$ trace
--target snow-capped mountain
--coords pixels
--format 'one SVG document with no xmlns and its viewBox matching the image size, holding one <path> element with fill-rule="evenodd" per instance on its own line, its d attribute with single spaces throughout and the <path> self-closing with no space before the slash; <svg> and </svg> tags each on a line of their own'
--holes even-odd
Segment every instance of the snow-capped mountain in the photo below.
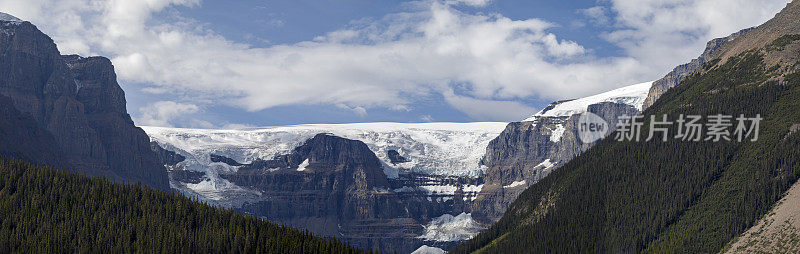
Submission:
<svg viewBox="0 0 800 254">
<path fill-rule="evenodd" d="M 523 121 L 534 121 L 541 117 L 568 117 L 576 114 L 580 114 L 586 112 L 589 106 L 604 102 L 609 102 L 629 105 L 641 111 L 653 82 L 647 82 L 624 87 L 607 92 L 574 100 L 555 102 Z"/>
<path fill-rule="evenodd" d="M 183 193 L 217 205 L 262 211 L 270 209 L 264 202 L 273 202 L 271 195 L 283 195 L 285 187 L 265 186 L 262 179 L 282 174 L 289 177 L 312 170 L 307 176 L 319 172 L 310 158 L 302 158 L 287 167 L 272 166 L 256 167 L 276 158 L 288 156 L 309 140 L 322 133 L 363 143 L 380 162 L 380 167 L 389 185 L 377 185 L 369 189 L 372 195 L 395 197 L 398 203 L 388 208 L 402 211 L 415 220 L 413 234 L 405 237 L 405 242 L 434 244 L 464 240 L 477 233 L 483 227 L 471 220 L 468 207 L 481 190 L 485 168 L 480 163 L 489 142 L 497 137 L 506 127 L 506 123 L 484 122 L 480 123 L 384 123 L 322 124 L 253 128 L 237 130 L 221 130 L 142 127 L 158 145 L 185 158 L 176 164 L 168 166 L 171 186 Z M 342 225 L 337 228 L 325 227 L 320 232 L 351 237 L 353 225 Z M 367 156 L 360 152 L 354 153 L 331 147 L 331 152 L 360 157 Z M 408 227 L 409 223 L 392 221 L 386 225 Z M 303 225 L 306 221 L 284 220 L 291 224 Z M 345 216 L 336 220 L 358 219 Z M 460 225 L 467 225 L 462 229 L 453 229 Z"/>
<path fill-rule="evenodd" d="M 487 224 L 498 220 L 517 196 L 530 186 L 593 145 L 595 143 L 583 143 L 578 137 L 578 120 L 583 112 L 590 112 L 600 116 L 609 123 L 616 123 L 618 116 L 638 114 L 641 110 L 653 82 L 647 82 L 624 87 L 600 94 L 572 100 L 554 102 L 534 115 L 520 122 L 512 123 L 495 140 L 491 141 L 482 160 L 487 169 L 484 179 L 484 186 L 473 204 L 471 216 L 482 223 Z"/>
</svg>

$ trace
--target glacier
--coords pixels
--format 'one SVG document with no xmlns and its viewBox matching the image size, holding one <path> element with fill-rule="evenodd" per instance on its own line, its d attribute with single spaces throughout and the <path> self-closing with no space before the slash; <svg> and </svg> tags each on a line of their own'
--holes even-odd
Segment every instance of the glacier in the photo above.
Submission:
<svg viewBox="0 0 800 254">
<path fill-rule="evenodd" d="M 654 81 L 651 81 L 624 87 L 599 94 L 578 99 L 553 103 L 549 106 L 523 121 L 526 122 L 536 121 L 539 117 L 568 117 L 577 114 L 581 114 L 587 111 L 590 105 L 605 102 L 610 102 L 630 105 L 641 111 L 650 89 Z"/>
<path fill-rule="evenodd" d="M 476 123 L 366 123 L 344 124 L 315 124 L 239 129 L 195 129 L 141 126 L 154 142 L 166 149 L 184 156 L 186 160 L 174 166 L 169 166 L 168 170 L 183 170 L 205 174 L 205 179 L 199 183 L 184 183 L 170 179 L 171 186 L 186 194 L 220 205 L 234 207 L 260 196 L 258 191 L 241 188 L 220 177 L 220 173 L 237 171 L 239 167 L 211 161 L 210 155 L 221 155 L 246 164 L 258 159 L 267 160 L 289 152 L 318 133 L 328 133 L 345 138 L 362 141 L 370 148 L 382 162 L 384 171 L 389 178 L 397 179 L 401 173 L 410 173 L 431 176 L 430 184 L 418 186 L 434 197 L 451 196 L 457 187 L 439 185 L 434 176 L 451 177 L 482 177 L 485 168 L 479 164 L 490 141 L 498 136 L 505 128 L 508 123 L 496 122 L 478 122 Z M 387 155 L 390 150 L 398 151 L 408 162 L 393 164 Z M 482 186 L 464 186 L 466 192 L 465 199 L 473 200 Z M 302 164 L 297 170 L 302 171 L 304 168 Z M 446 197 L 438 200 L 446 201 Z"/>
</svg>

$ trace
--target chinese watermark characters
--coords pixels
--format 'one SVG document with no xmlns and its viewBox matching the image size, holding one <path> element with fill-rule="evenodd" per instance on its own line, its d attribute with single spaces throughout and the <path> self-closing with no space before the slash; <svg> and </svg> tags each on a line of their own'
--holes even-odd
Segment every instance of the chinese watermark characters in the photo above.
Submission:
<svg viewBox="0 0 800 254">
<path fill-rule="evenodd" d="M 707 141 L 711 142 L 730 141 L 742 142 L 748 140 L 755 142 L 758 141 L 760 124 L 763 119 L 759 114 L 754 117 L 747 117 L 743 114 L 736 117 L 729 115 L 720 114 L 707 116 L 703 123 L 703 117 L 698 115 L 685 115 L 681 114 L 676 121 L 670 121 L 667 114 L 660 117 L 654 115 L 650 116 L 647 136 L 643 141 L 650 141 L 656 139 L 656 134 L 660 134 L 661 140 L 665 142 L 671 138 L 683 141 Z M 638 142 L 642 140 L 642 128 L 645 124 L 645 117 L 640 115 L 634 116 L 623 115 L 619 117 L 618 120 L 615 139 L 618 141 L 634 141 Z M 676 133 L 671 134 L 669 128 L 675 126 L 676 128 Z"/>
</svg>

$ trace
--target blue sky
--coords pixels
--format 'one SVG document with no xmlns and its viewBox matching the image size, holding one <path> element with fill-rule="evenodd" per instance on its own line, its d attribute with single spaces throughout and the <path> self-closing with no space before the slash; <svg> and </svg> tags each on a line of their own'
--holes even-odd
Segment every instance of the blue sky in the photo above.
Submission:
<svg viewBox="0 0 800 254">
<path fill-rule="evenodd" d="M 455 121 L 512 121 L 524 118 L 552 101 L 585 96 L 628 85 L 658 79 L 675 66 L 700 54 L 706 41 L 767 21 L 785 5 L 787 0 L 673 0 L 657 1 L 623 0 L 580 1 L 460 0 L 387 1 L 347 0 L 291 0 L 228 1 L 172 0 L 127 1 L 114 0 L 0 0 L 0 10 L 32 22 L 53 37 L 62 52 L 111 57 L 128 98 L 128 109 L 137 124 L 201 128 L 223 128 L 314 123 Z"/>
</svg>

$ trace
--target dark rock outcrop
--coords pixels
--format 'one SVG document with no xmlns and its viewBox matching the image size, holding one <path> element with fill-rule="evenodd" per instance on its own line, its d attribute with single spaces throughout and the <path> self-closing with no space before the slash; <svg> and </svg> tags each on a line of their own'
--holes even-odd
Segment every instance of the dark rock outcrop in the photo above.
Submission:
<svg viewBox="0 0 800 254">
<path fill-rule="evenodd" d="M 151 149 L 157 156 L 162 164 L 168 166 L 174 166 L 186 159 L 185 157 L 179 154 L 172 151 L 167 150 L 163 148 L 156 142 L 150 142 Z"/>
<path fill-rule="evenodd" d="M 398 151 L 394 150 L 389 150 L 388 152 L 387 150 L 387 155 L 391 162 L 391 163 L 396 165 L 397 164 L 402 163 L 409 162 L 409 160 L 401 155 L 400 154 Z"/>
<path fill-rule="evenodd" d="M 0 119 L 4 119 L 0 123 L 0 150 L 4 154 L 16 158 L 37 163 L 41 165 L 57 168 L 65 168 L 64 159 L 60 149 L 52 144 L 56 143 L 55 138 L 34 119 L 29 114 L 18 111 L 14 106 L 10 98 L 0 95 Z"/>
<path fill-rule="evenodd" d="M 219 162 L 224 163 L 231 166 L 240 166 L 244 165 L 236 161 L 235 160 L 221 155 L 211 154 L 210 156 L 210 160 L 213 162 Z"/>
<path fill-rule="evenodd" d="M 308 229 L 318 234 L 340 238 L 362 247 L 410 252 L 417 244 L 415 237 L 421 233 L 422 229 L 418 220 L 419 208 L 401 200 L 396 192 L 391 190 L 388 178 L 384 173 L 381 162 L 363 142 L 341 138 L 327 134 L 318 134 L 288 154 L 278 156 L 271 160 L 258 160 L 242 166 L 235 172 L 221 176 L 237 185 L 261 192 L 262 200 L 246 204 L 241 209 L 268 218 L 272 221 Z"/>
<path fill-rule="evenodd" d="M 100 57 L 84 58 L 76 56 L 61 56 L 54 42 L 29 22 L 0 21 L 0 95 L 7 97 L 14 109 L 37 123 L 39 127 L 32 130 L 32 142 L 43 142 L 29 145 L 24 151 L 4 150 L 0 152 L 15 154 L 28 154 L 27 159 L 37 163 L 49 164 L 53 161 L 61 161 L 59 166 L 92 176 L 104 177 L 114 181 L 135 182 L 139 181 L 156 188 L 169 189 L 166 173 L 158 157 L 151 149 L 149 139 L 143 131 L 135 126 L 127 113 L 124 93 L 117 83 L 113 67 L 108 59 Z M 32 147 L 52 146 L 52 149 L 38 151 Z"/>
</svg>

